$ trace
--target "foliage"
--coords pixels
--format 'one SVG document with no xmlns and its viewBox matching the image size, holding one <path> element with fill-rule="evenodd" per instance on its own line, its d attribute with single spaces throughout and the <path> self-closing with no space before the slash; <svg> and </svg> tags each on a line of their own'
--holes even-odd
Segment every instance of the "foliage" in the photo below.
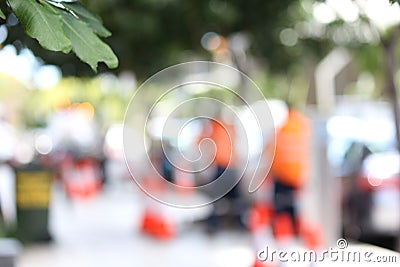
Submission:
<svg viewBox="0 0 400 267">
<path fill-rule="evenodd" d="M 69 2 L 50 0 L 8 0 L 10 10 L 18 19 L 27 35 L 37 40 L 40 45 L 45 49 L 52 51 L 59 51 L 64 53 L 68 53 L 72 51 L 77 55 L 79 59 L 88 64 L 92 69 L 96 71 L 98 62 L 103 62 L 110 68 L 116 68 L 118 65 L 118 60 L 116 56 L 109 46 L 102 41 L 99 37 L 109 37 L 111 34 L 102 24 L 101 20 L 87 10 L 77 2 Z M 7 19 L 2 10 L 0 16 L 3 20 Z"/>
<path fill-rule="evenodd" d="M 269 70 L 276 73 L 290 73 L 292 68 L 305 64 L 304 60 L 312 61 L 321 57 L 337 44 L 326 38 L 303 38 L 299 35 L 299 42 L 293 46 L 284 46 L 279 38 L 282 30 L 295 27 L 297 23 L 312 15 L 312 5 L 307 8 L 304 7 L 305 0 L 271 0 L 267 1 L 253 0 L 210 0 L 198 1 L 176 0 L 80 0 L 82 4 L 103 18 L 106 29 L 99 18 L 86 10 L 77 2 L 61 2 L 61 6 L 57 4 L 60 0 L 9 0 L 10 4 L 21 3 L 25 6 L 32 5 L 39 6 L 46 16 L 57 17 L 58 22 L 50 25 L 53 30 L 56 26 L 62 33 L 71 44 L 61 36 L 54 34 L 60 40 L 58 49 L 62 51 L 72 50 L 84 61 L 88 62 L 91 67 L 95 68 L 98 61 L 105 61 L 111 67 L 115 67 L 117 63 L 115 55 L 98 37 L 107 37 L 113 32 L 108 41 L 120 59 L 120 67 L 118 71 L 133 70 L 141 80 L 167 66 L 184 61 L 196 59 L 207 59 L 211 56 L 202 47 L 200 41 L 203 35 L 208 32 L 215 32 L 227 37 L 234 33 L 243 32 L 249 36 L 251 45 L 249 51 L 260 63 L 267 63 Z M 5 43 L 24 44 L 47 62 L 61 66 L 64 74 L 83 76 L 94 74 L 86 66 L 69 54 L 58 54 L 44 49 L 30 39 L 17 27 L 13 27 Z M 42 30 L 34 38 L 50 36 L 49 31 Z M 337 24 L 330 28 L 333 34 L 341 25 Z M 91 41 L 85 42 L 76 36 L 84 36 L 86 40 L 90 37 Z M 9 13 L 0 0 L 0 8 Z M 39 16 L 29 9 L 34 17 Z M 99 65 L 100 72 L 105 68 Z M 40 45 L 46 41 L 41 38 Z M 400 0 L 389 0 L 393 3 Z M 77 28 L 77 32 L 70 31 Z"/>
<path fill-rule="evenodd" d="M 298 54 L 288 54 L 282 50 L 283 47 L 279 39 L 279 31 L 291 23 L 290 7 L 301 0 L 271 0 L 267 1 L 253 0 L 212 0 L 198 1 L 176 0 L 81 0 L 81 4 L 100 16 L 107 27 L 113 34 L 107 41 L 114 50 L 120 60 L 120 67 L 117 71 L 132 70 L 137 74 L 139 79 L 143 79 L 165 67 L 177 63 L 193 59 L 210 59 L 210 55 L 201 45 L 200 41 L 203 35 L 208 32 L 215 32 L 227 37 L 233 33 L 244 32 L 250 36 L 251 47 L 249 52 L 261 61 L 269 62 L 270 68 L 277 71 L 285 70 L 290 63 L 297 60 Z M 92 75 L 91 71 L 77 60 L 69 55 L 58 55 L 43 49 L 24 36 L 18 29 L 14 28 L 9 33 L 7 43 L 21 42 L 26 45 L 38 56 L 48 63 L 61 66 L 64 74 L 77 75 Z M 104 69 L 101 65 L 99 71 Z M 69 9 L 73 10 L 69 5 Z"/>
</svg>

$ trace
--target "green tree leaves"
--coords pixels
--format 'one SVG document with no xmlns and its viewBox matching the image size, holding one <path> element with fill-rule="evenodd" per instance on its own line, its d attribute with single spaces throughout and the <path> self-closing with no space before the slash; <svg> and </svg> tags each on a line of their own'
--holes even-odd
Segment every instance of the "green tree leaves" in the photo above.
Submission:
<svg viewBox="0 0 400 267">
<path fill-rule="evenodd" d="M 97 67 L 97 62 L 101 61 L 106 63 L 109 68 L 114 68 L 118 65 L 118 61 L 111 49 L 104 43 L 103 43 L 93 31 L 86 23 L 71 16 L 65 13 L 62 14 L 63 20 L 63 28 L 65 33 L 69 39 L 72 43 L 72 49 L 81 60 L 87 63 L 95 70 Z"/>
<path fill-rule="evenodd" d="M 4 20 L 5 19 L 6 19 L 5 15 L 0 8 L 0 18 Z"/>
<path fill-rule="evenodd" d="M 64 53 L 68 53 L 72 50 L 84 62 L 86 62 L 95 72 L 97 69 L 98 62 L 105 62 L 109 68 L 116 68 L 118 65 L 118 60 L 116 56 L 109 46 L 102 41 L 98 36 L 107 37 L 112 34 L 103 26 L 101 21 L 78 3 L 62 3 L 56 6 L 50 5 L 48 0 L 9 0 L 10 6 L 22 25 L 27 35 L 38 40 L 39 44 L 45 49 L 53 51 L 60 51 Z"/>
<path fill-rule="evenodd" d="M 24 28 L 25 32 L 31 37 L 37 39 L 41 46 L 52 51 L 60 51 L 67 53 L 71 51 L 72 44 L 71 43 L 62 30 L 62 23 L 55 9 L 45 2 L 39 3 L 34 0 L 11 0 L 10 4 L 15 14 Z"/>
<path fill-rule="evenodd" d="M 107 37 L 111 36 L 111 32 L 106 29 L 102 24 L 101 19 L 91 13 L 83 7 L 80 5 L 76 3 L 68 3 L 66 2 L 61 4 L 69 10 L 74 12 L 80 19 L 90 25 L 90 26 L 96 34 L 97 34 L 102 37 Z"/>
</svg>

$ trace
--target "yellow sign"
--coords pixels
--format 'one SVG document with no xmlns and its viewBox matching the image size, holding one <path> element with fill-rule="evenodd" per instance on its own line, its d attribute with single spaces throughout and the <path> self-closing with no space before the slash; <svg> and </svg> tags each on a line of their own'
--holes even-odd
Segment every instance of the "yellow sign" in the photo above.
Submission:
<svg viewBox="0 0 400 267">
<path fill-rule="evenodd" d="M 51 178 L 49 172 L 41 171 L 21 171 L 17 173 L 16 197 L 18 208 L 31 209 L 47 209 L 49 205 L 50 195 L 50 186 Z"/>
</svg>

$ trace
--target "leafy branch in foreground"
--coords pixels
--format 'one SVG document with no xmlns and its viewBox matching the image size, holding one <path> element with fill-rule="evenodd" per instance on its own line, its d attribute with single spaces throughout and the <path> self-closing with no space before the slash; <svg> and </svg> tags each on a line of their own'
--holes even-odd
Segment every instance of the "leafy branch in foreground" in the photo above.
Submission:
<svg viewBox="0 0 400 267">
<path fill-rule="evenodd" d="M 0 18 L 4 20 L 5 19 L 6 19 L 5 15 L 0 8 Z"/>
<path fill-rule="evenodd" d="M 108 37 L 112 34 L 103 26 L 101 19 L 91 13 L 76 1 L 42 0 L 7 0 L 10 6 L 15 15 L 18 19 L 27 35 L 37 40 L 42 47 L 48 50 L 66 53 L 73 51 L 79 59 L 86 63 L 95 71 L 97 70 L 98 62 L 103 62 L 110 68 L 116 68 L 118 65 L 118 59 L 110 47 L 99 38 L 102 37 Z M 6 19 L 5 15 L 0 9 L 0 19 Z"/>
</svg>

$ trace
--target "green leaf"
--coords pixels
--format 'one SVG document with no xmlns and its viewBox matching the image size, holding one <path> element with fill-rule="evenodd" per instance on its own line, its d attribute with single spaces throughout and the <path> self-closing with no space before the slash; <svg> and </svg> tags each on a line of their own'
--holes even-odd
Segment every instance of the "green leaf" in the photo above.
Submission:
<svg viewBox="0 0 400 267">
<path fill-rule="evenodd" d="M 98 62 L 103 62 L 110 68 L 116 68 L 118 65 L 118 59 L 110 47 L 101 40 L 86 23 L 81 20 L 77 19 L 67 12 L 62 12 L 63 23 L 63 27 L 66 34 L 72 42 L 72 49 L 81 60 L 89 64 L 94 71 L 98 70 L 97 69 Z"/>
<path fill-rule="evenodd" d="M 4 20 L 6 19 L 6 17 L 4 13 L 3 13 L 1 9 L 0 10 L 0 18 Z"/>
<path fill-rule="evenodd" d="M 66 2 L 62 2 L 62 4 L 66 9 L 74 12 L 79 18 L 80 19 L 85 22 L 93 29 L 95 33 L 102 37 L 107 37 L 111 36 L 111 32 L 104 27 L 100 18 L 99 18 L 90 12 L 77 2 L 73 2 L 69 3 Z"/>
<path fill-rule="evenodd" d="M 48 50 L 59 51 L 66 53 L 70 52 L 72 47 L 71 41 L 66 37 L 63 30 L 63 26 L 60 20 L 61 18 L 58 12 L 46 3 L 42 2 L 40 3 L 35 0 L 9 0 L 12 9 L 18 18 L 27 34 L 31 37 L 37 39 L 42 47 Z"/>
</svg>

